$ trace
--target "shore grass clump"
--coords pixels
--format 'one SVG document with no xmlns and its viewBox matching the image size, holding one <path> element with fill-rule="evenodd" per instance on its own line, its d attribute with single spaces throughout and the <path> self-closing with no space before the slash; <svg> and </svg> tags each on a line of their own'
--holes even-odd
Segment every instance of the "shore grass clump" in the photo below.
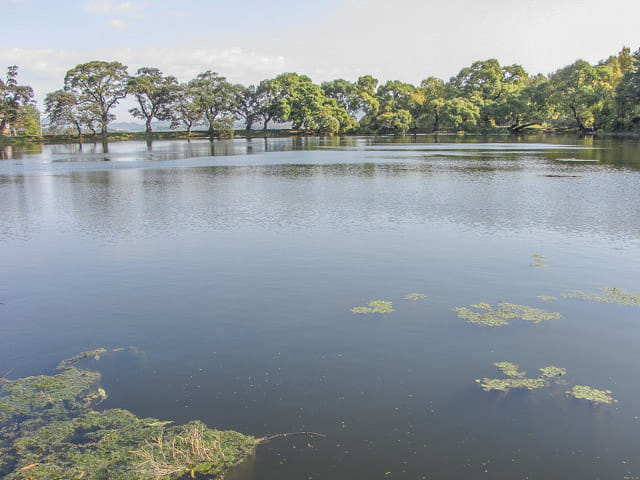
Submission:
<svg viewBox="0 0 640 480">
<path fill-rule="evenodd" d="M 582 385 L 576 385 L 569 391 L 564 392 L 568 395 L 578 399 L 584 399 L 596 404 L 611 404 L 618 402 L 610 395 L 614 393 L 610 390 L 601 390 Z"/>
<path fill-rule="evenodd" d="M 61 363 L 62 372 L 52 376 L 40 375 L 3 382 L 0 386 L 0 477 L 6 480 L 93 479 L 109 479 L 118 480 L 133 479 L 222 478 L 227 471 L 253 454 L 261 440 L 236 432 L 210 429 L 200 422 L 192 422 L 182 426 L 171 426 L 171 422 L 150 418 L 139 418 L 130 411 L 119 409 L 96 411 L 95 407 L 106 398 L 106 391 L 99 386 L 101 374 L 73 366 L 83 359 L 93 357 L 101 353 L 87 352 Z"/>
<path fill-rule="evenodd" d="M 495 327 L 500 326 L 508 325 L 510 320 L 519 319 L 536 323 L 553 319 L 561 319 L 562 315 L 556 312 L 548 312 L 544 310 L 524 305 L 514 304 L 506 302 L 500 302 L 496 308 L 487 303 L 471 304 L 470 308 L 464 307 L 458 307 L 454 309 L 460 318 L 464 318 L 471 323 Z M 472 308 L 480 311 L 470 310 Z"/>
<path fill-rule="evenodd" d="M 391 301 L 377 300 L 369 302 L 368 307 L 355 307 L 350 310 L 354 314 L 361 314 L 378 313 L 382 314 L 391 313 L 395 310 L 393 308 L 393 304 Z"/>
<path fill-rule="evenodd" d="M 405 300 L 416 301 L 427 298 L 426 297 L 425 294 L 419 293 L 410 293 L 404 296 Z"/>
<path fill-rule="evenodd" d="M 484 391 L 495 391 L 508 392 L 515 389 L 534 390 L 549 386 L 551 379 L 564 375 L 567 371 L 562 367 L 548 366 L 540 369 L 541 374 L 536 378 L 529 378 L 525 377 L 526 373 L 518 370 L 518 366 L 510 362 L 497 362 L 493 364 L 508 378 L 489 378 L 475 379 L 479 383 Z"/>
<path fill-rule="evenodd" d="M 631 293 L 619 288 L 613 287 L 606 287 L 602 289 L 602 294 L 591 294 L 580 291 L 576 291 L 568 293 L 562 294 L 563 297 L 568 298 L 578 298 L 595 301 L 603 303 L 615 303 L 621 305 L 640 306 L 640 293 Z"/>
</svg>

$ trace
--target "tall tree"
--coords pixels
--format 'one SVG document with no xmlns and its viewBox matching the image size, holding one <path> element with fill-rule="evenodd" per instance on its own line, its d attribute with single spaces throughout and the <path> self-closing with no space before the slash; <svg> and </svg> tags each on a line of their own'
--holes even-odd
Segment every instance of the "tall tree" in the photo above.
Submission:
<svg viewBox="0 0 640 480">
<path fill-rule="evenodd" d="M 126 96 L 128 80 L 127 67 L 119 62 L 91 61 L 77 66 L 67 72 L 64 81 L 66 91 L 72 92 L 77 96 L 79 103 L 86 111 L 91 113 L 100 124 L 102 134 L 106 134 L 108 124 L 116 117 L 110 111 Z"/>
<path fill-rule="evenodd" d="M 612 84 L 613 74 L 610 67 L 606 65 L 593 66 L 583 60 L 579 60 L 574 63 L 559 70 L 552 74 L 550 79 L 553 90 L 553 101 L 559 107 L 560 112 L 572 118 L 579 130 L 583 131 L 600 128 L 607 113 L 605 110 L 612 101 L 614 92 Z"/>
<path fill-rule="evenodd" d="M 235 112 L 237 117 L 245 121 L 245 130 L 251 130 L 253 125 L 260 117 L 261 103 L 259 94 L 255 85 L 250 85 L 249 87 L 245 87 L 242 85 L 234 85 L 235 105 Z"/>
<path fill-rule="evenodd" d="M 154 118 L 160 120 L 169 120 L 171 116 L 170 106 L 173 102 L 177 92 L 177 88 L 178 83 L 176 78 L 172 76 L 163 76 L 162 72 L 156 68 L 144 67 L 137 70 L 136 75 L 129 78 L 127 86 L 127 93 L 133 94 L 137 101 L 138 105 L 128 111 L 136 118 L 139 118 L 145 121 L 145 132 L 149 134 L 152 130 L 151 123 Z"/>
<path fill-rule="evenodd" d="M 621 79 L 616 89 L 617 127 L 626 129 L 640 125 L 640 49 L 635 52 L 631 58 L 631 62 L 623 77 Z"/>
<path fill-rule="evenodd" d="M 207 71 L 200 74 L 194 79 L 189 82 L 189 87 L 194 97 L 195 101 L 207 122 L 209 134 L 213 135 L 217 119 L 224 117 L 228 117 L 233 116 L 235 109 L 235 103 L 234 88 L 225 78 L 212 71 Z"/>
<path fill-rule="evenodd" d="M 171 129 L 178 128 L 181 126 L 185 128 L 190 137 L 192 129 L 197 123 L 201 121 L 203 117 L 203 113 L 197 101 L 197 98 L 195 93 L 188 84 L 182 84 L 178 86 L 176 95 L 170 108 L 171 112 Z"/>
<path fill-rule="evenodd" d="M 54 129 L 62 129 L 71 128 L 75 129 L 78 135 L 82 135 L 83 120 L 82 113 L 79 108 L 77 99 L 74 93 L 62 90 L 57 90 L 46 95 L 45 100 L 45 112 L 48 118 L 50 127 Z"/>
<path fill-rule="evenodd" d="M 18 66 L 8 66 L 6 80 L 0 79 L 0 134 L 11 128 L 15 129 L 15 124 L 19 117 L 21 107 L 25 107 L 33 104 L 34 93 L 32 87 L 25 85 L 19 85 L 17 81 L 18 71 Z"/>
</svg>

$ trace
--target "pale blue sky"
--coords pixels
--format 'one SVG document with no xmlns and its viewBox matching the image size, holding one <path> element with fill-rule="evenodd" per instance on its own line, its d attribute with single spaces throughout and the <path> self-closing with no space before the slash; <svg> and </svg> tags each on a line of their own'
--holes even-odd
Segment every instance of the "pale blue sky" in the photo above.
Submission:
<svg viewBox="0 0 640 480">
<path fill-rule="evenodd" d="M 446 79 L 477 59 L 496 58 L 503 64 L 520 63 L 531 73 L 549 73 L 579 58 L 594 62 L 618 51 L 625 45 L 636 51 L 640 46 L 640 36 L 637 24 L 640 13 L 640 0 L 468 0 L 446 1 L 416 0 L 330 0 L 314 1 L 144 0 L 0 0 L 3 30 L 0 48 L 0 68 L 16 63 L 20 68 L 20 80 L 35 87 L 39 100 L 48 92 L 62 87 L 64 72 L 79 63 L 95 59 L 123 61 L 132 73 L 141 66 L 155 66 L 185 82 L 206 69 L 216 70 L 233 81 L 248 84 L 289 70 L 307 74 L 317 82 L 340 77 L 352 80 L 363 74 L 372 74 L 381 80 L 397 79 L 416 83 L 430 75 Z"/>
</svg>

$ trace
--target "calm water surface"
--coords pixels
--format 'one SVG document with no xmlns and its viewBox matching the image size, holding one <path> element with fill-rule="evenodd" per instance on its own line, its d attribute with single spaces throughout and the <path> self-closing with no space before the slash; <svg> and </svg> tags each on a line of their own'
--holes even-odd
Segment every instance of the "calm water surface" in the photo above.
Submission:
<svg viewBox="0 0 640 480">
<path fill-rule="evenodd" d="M 0 374 L 12 369 L 11 378 L 41 373 L 51 374 L 59 360 L 91 348 L 134 346 L 136 351 L 108 356 L 98 362 L 109 397 L 104 408 L 125 407 L 138 414 L 183 422 L 200 418 L 209 425 L 258 435 L 306 430 L 327 434 L 327 439 L 297 438 L 269 443 L 236 475 L 238 480 L 363 479 L 637 479 L 640 474 L 640 308 L 570 299 L 545 302 L 536 297 L 578 290 L 596 292 L 607 285 L 640 292 L 640 145 L 635 141 L 549 137 L 526 141 L 465 137 L 420 137 L 397 142 L 390 138 L 294 139 L 172 142 L 63 145 L 0 151 Z M 524 321 L 495 329 L 466 323 L 452 308 L 502 300 L 560 312 L 565 318 L 535 325 Z M 563 384 L 533 392 L 483 393 L 474 379 L 500 376 L 495 361 L 512 361 L 533 375 L 543 365 L 567 367 Z M 564 391 L 576 383 L 613 391 L 618 404 L 598 407 L 564 396 Z M 372 300 L 393 300 L 395 312 L 387 315 L 355 315 L 349 310 Z M 426 294 L 424 301 L 403 300 L 412 291 Z M 545 255 L 545 267 L 534 267 L 533 254 Z"/>
</svg>

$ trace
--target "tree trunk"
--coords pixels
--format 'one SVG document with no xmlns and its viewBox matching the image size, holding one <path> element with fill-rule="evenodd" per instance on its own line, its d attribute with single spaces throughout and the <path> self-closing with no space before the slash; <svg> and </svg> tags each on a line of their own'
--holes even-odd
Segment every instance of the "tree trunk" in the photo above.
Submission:
<svg viewBox="0 0 640 480">
<path fill-rule="evenodd" d="M 151 122 L 152 118 L 148 118 L 145 123 L 145 130 L 147 134 L 150 134 L 152 131 Z"/>
<path fill-rule="evenodd" d="M 584 132 L 586 129 L 580 118 L 574 106 L 572 104 L 570 107 L 572 111 L 578 127 L 581 132 Z"/>
<path fill-rule="evenodd" d="M 436 111 L 435 115 L 433 127 L 433 131 L 436 132 L 439 130 L 439 115 Z"/>
<path fill-rule="evenodd" d="M 251 132 L 253 123 L 253 118 L 248 118 L 246 122 L 246 130 Z"/>
<path fill-rule="evenodd" d="M 269 119 L 267 119 L 265 118 L 264 122 L 263 131 L 267 132 L 268 126 Z"/>
</svg>

